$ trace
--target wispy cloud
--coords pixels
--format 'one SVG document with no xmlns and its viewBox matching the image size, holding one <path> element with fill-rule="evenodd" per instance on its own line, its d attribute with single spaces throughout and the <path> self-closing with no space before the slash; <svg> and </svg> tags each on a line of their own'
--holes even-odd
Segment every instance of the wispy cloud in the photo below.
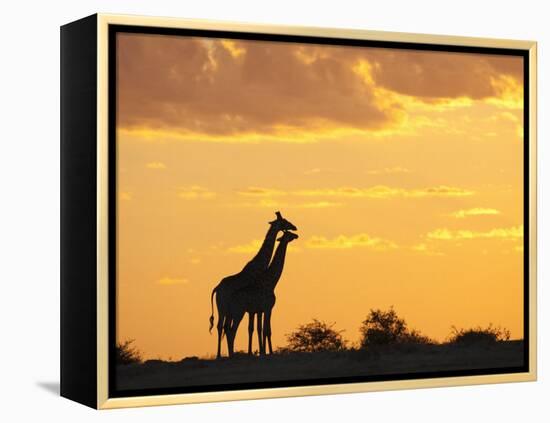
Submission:
<svg viewBox="0 0 550 423">
<path fill-rule="evenodd" d="M 449 215 L 455 218 L 462 219 L 468 217 L 476 216 L 499 215 L 500 211 L 496 209 L 490 208 L 472 208 L 468 209 L 464 209 L 456 211 Z"/>
<path fill-rule="evenodd" d="M 253 197 L 268 197 L 288 195 L 288 193 L 282 190 L 268 188 L 258 187 L 249 187 L 242 190 L 238 190 L 237 193 L 242 196 Z"/>
<path fill-rule="evenodd" d="M 253 197 L 275 197 L 288 196 L 311 197 L 330 197 L 353 198 L 369 198 L 374 199 L 397 198 L 404 198 L 463 197 L 475 195 L 475 191 L 461 188 L 442 185 L 433 187 L 421 188 L 414 188 L 410 189 L 406 188 L 391 187 L 383 185 L 378 185 L 366 188 L 350 187 L 325 188 L 313 189 L 307 189 L 286 191 L 278 189 L 257 187 L 250 187 L 244 190 L 237 191 L 239 195 Z"/>
<path fill-rule="evenodd" d="M 240 46 L 235 42 L 231 40 L 223 39 L 225 40 L 221 40 L 221 45 L 230 53 L 233 58 L 238 58 L 246 53 L 246 49 L 244 47 Z"/>
<path fill-rule="evenodd" d="M 523 225 L 507 228 L 495 228 L 488 231 L 457 230 L 450 230 L 445 228 L 441 229 L 437 229 L 428 233 L 427 236 L 429 239 L 442 240 L 447 240 L 451 241 L 456 240 L 484 239 L 518 240 L 523 239 Z"/>
<path fill-rule="evenodd" d="M 132 200 L 132 194 L 129 192 L 125 191 L 121 191 L 119 194 L 119 199 L 123 201 L 128 201 Z"/>
<path fill-rule="evenodd" d="M 162 170 L 166 169 L 166 165 L 164 163 L 157 161 L 153 161 L 155 162 L 150 162 L 146 164 L 146 168 L 151 169 L 158 170 Z"/>
<path fill-rule="evenodd" d="M 234 246 L 230 247 L 225 250 L 227 253 L 246 254 L 252 254 L 257 252 L 260 248 L 262 244 L 262 241 L 258 239 L 255 239 L 247 243 Z M 295 246 L 293 243 L 288 246 L 289 251 L 297 252 L 301 251 L 299 247 Z"/>
<path fill-rule="evenodd" d="M 241 207 L 260 208 L 264 208 L 305 209 L 321 209 L 335 207 L 340 207 L 344 204 L 338 202 L 326 201 L 309 202 L 301 203 L 294 203 L 283 202 L 275 199 L 269 198 L 261 198 L 257 201 L 253 202 L 249 202 L 235 203 L 229 205 L 232 207 Z"/>
<path fill-rule="evenodd" d="M 418 243 L 409 248 L 414 252 L 419 253 L 424 255 L 437 256 L 442 256 L 445 254 L 443 253 L 435 250 L 431 247 L 425 243 Z"/>
<path fill-rule="evenodd" d="M 395 167 L 388 167 L 380 169 L 372 169 L 367 171 L 366 173 L 370 175 L 392 174 L 409 173 L 410 173 L 410 170 L 406 168 L 397 166 Z"/>
<path fill-rule="evenodd" d="M 293 192 L 292 195 L 307 196 L 331 197 L 368 198 L 375 199 L 398 198 L 419 198 L 442 197 L 462 197 L 474 195 L 474 191 L 456 187 L 444 186 L 443 185 L 434 187 L 410 189 L 391 187 L 383 185 L 379 185 L 367 188 L 342 187 L 331 189 L 322 189 L 302 190 Z"/>
<path fill-rule="evenodd" d="M 501 112 L 496 115 L 491 117 L 490 120 L 496 122 L 500 120 L 507 120 L 511 122 L 516 123 L 520 122 L 520 118 L 515 114 L 512 113 L 508 111 L 503 111 L 505 112 Z"/>
<path fill-rule="evenodd" d="M 262 244 L 262 241 L 258 239 L 255 239 L 245 244 L 238 245 L 227 248 L 226 252 L 231 253 L 236 253 L 240 254 L 247 253 L 252 253 L 257 252 L 260 248 Z"/>
<path fill-rule="evenodd" d="M 312 175 L 321 173 L 323 170 L 320 168 L 314 168 L 306 170 L 303 173 L 306 175 Z"/>
<path fill-rule="evenodd" d="M 323 208 L 338 207 L 342 206 L 344 204 L 328 201 L 317 201 L 319 202 L 303 203 L 297 204 L 293 206 L 290 206 L 290 207 L 310 209 L 312 208 L 315 209 Z"/>
<path fill-rule="evenodd" d="M 178 190 L 178 197 L 185 199 L 211 199 L 216 197 L 216 193 L 206 188 L 196 185 L 187 187 L 183 187 Z"/>
<path fill-rule="evenodd" d="M 340 173 L 341 171 L 336 169 L 326 168 L 312 168 L 304 171 L 303 172 L 304 175 L 310 175 L 329 174 Z"/>
<path fill-rule="evenodd" d="M 269 198 L 261 198 L 256 201 L 252 202 L 248 201 L 247 202 L 233 203 L 227 205 L 233 207 L 257 208 L 286 208 L 287 205 L 277 200 Z"/>
<path fill-rule="evenodd" d="M 164 285 L 173 285 L 186 284 L 189 282 L 187 278 L 179 278 L 169 277 L 165 276 L 156 281 L 157 284 Z"/>
<path fill-rule="evenodd" d="M 383 251 L 395 249 L 398 247 L 394 242 L 384 239 L 371 236 L 365 233 L 356 234 L 348 236 L 346 235 L 340 235 L 334 238 L 327 238 L 323 236 L 313 236 L 305 242 L 305 247 L 312 249 L 341 249 L 362 248 L 366 248 L 379 251 Z"/>
</svg>

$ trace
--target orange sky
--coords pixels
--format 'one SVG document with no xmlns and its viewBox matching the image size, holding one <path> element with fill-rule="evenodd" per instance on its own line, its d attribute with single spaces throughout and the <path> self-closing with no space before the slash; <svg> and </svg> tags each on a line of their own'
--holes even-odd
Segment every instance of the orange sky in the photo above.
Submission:
<svg viewBox="0 0 550 423">
<path fill-rule="evenodd" d="M 211 289 L 225 276 L 235 273 L 254 255 L 277 209 L 298 227 L 300 238 L 291 244 L 282 277 L 276 289 L 277 301 L 272 320 L 274 346 L 284 346 L 286 333 L 314 318 L 334 323 L 352 343 L 358 340 L 358 328 L 371 308 L 395 308 L 411 327 L 442 341 L 452 328 L 494 324 L 510 328 L 513 338 L 523 338 L 523 262 L 523 167 L 523 69 L 520 57 L 262 42 L 131 34 L 118 35 L 118 260 L 117 339 L 133 339 L 146 358 L 178 359 L 190 355 L 207 356 L 215 353 L 216 337 L 208 332 Z M 246 349 L 246 323 L 237 335 L 237 349 Z"/>
</svg>

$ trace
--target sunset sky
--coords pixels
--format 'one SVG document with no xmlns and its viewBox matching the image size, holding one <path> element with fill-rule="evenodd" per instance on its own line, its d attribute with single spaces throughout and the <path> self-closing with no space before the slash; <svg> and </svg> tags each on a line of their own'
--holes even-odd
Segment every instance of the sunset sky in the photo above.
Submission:
<svg viewBox="0 0 550 423">
<path fill-rule="evenodd" d="M 254 256 L 277 210 L 298 227 L 299 238 L 290 245 L 282 278 L 276 289 L 277 302 L 272 319 L 274 347 L 285 345 L 285 334 L 314 318 L 334 323 L 352 343 L 359 340 L 359 327 L 371 308 L 393 308 L 416 330 L 443 341 L 453 326 L 501 325 L 511 330 L 512 338 L 523 338 L 523 145 L 523 59 L 519 57 L 355 47 L 132 34 L 117 35 L 118 256 L 117 339 L 133 339 L 145 358 L 177 358 L 215 355 L 216 336 L 208 332 L 211 291 L 223 277 L 238 272 Z M 237 349 L 246 349 L 246 320 L 237 337 Z"/>
</svg>

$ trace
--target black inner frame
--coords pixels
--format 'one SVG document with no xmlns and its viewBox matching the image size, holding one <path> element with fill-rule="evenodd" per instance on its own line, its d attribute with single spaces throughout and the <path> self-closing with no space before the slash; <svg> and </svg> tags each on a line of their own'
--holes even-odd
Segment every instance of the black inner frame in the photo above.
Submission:
<svg viewBox="0 0 550 423">
<path fill-rule="evenodd" d="M 365 382 L 386 381 L 518 373 L 529 372 L 529 364 L 529 217 L 530 213 L 529 202 L 529 56 L 529 50 L 417 43 L 363 40 L 309 36 L 281 35 L 225 31 L 115 25 L 109 25 L 108 32 L 108 176 L 109 231 L 108 238 L 109 298 L 108 311 L 109 337 L 108 341 L 109 349 L 108 394 L 109 398 L 171 394 L 176 394 L 268 388 L 288 387 Z M 118 33 L 128 33 L 184 36 L 314 44 L 345 46 L 372 47 L 415 50 L 519 56 L 523 58 L 524 88 L 524 143 L 523 154 L 524 252 L 523 256 L 524 264 L 523 276 L 524 280 L 523 302 L 524 312 L 524 361 L 523 366 L 496 368 L 409 373 L 403 374 L 361 376 L 231 384 L 208 385 L 184 387 L 129 390 L 116 390 L 116 362 L 115 347 L 116 343 L 117 253 L 116 233 L 117 213 L 117 161 L 116 128 L 117 123 L 116 74 L 116 37 Z"/>
</svg>

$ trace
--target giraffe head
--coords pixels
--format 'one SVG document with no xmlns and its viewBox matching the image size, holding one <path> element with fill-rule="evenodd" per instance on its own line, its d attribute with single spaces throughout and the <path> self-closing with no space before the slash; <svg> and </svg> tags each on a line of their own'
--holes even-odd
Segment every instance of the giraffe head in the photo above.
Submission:
<svg viewBox="0 0 550 423">
<path fill-rule="evenodd" d="M 278 211 L 274 214 L 276 214 L 276 219 L 268 223 L 280 231 L 295 230 L 297 230 L 297 227 L 293 224 L 284 218 L 283 217 L 279 211 Z"/>
<path fill-rule="evenodd" d="M 284 242 L 288 243 L 291 242 L 296 239 L 300 237 L 295 233 L 288 231 L 284 230 L 283 235 L 276 240 L 280 242 Z"/>
</svg>

